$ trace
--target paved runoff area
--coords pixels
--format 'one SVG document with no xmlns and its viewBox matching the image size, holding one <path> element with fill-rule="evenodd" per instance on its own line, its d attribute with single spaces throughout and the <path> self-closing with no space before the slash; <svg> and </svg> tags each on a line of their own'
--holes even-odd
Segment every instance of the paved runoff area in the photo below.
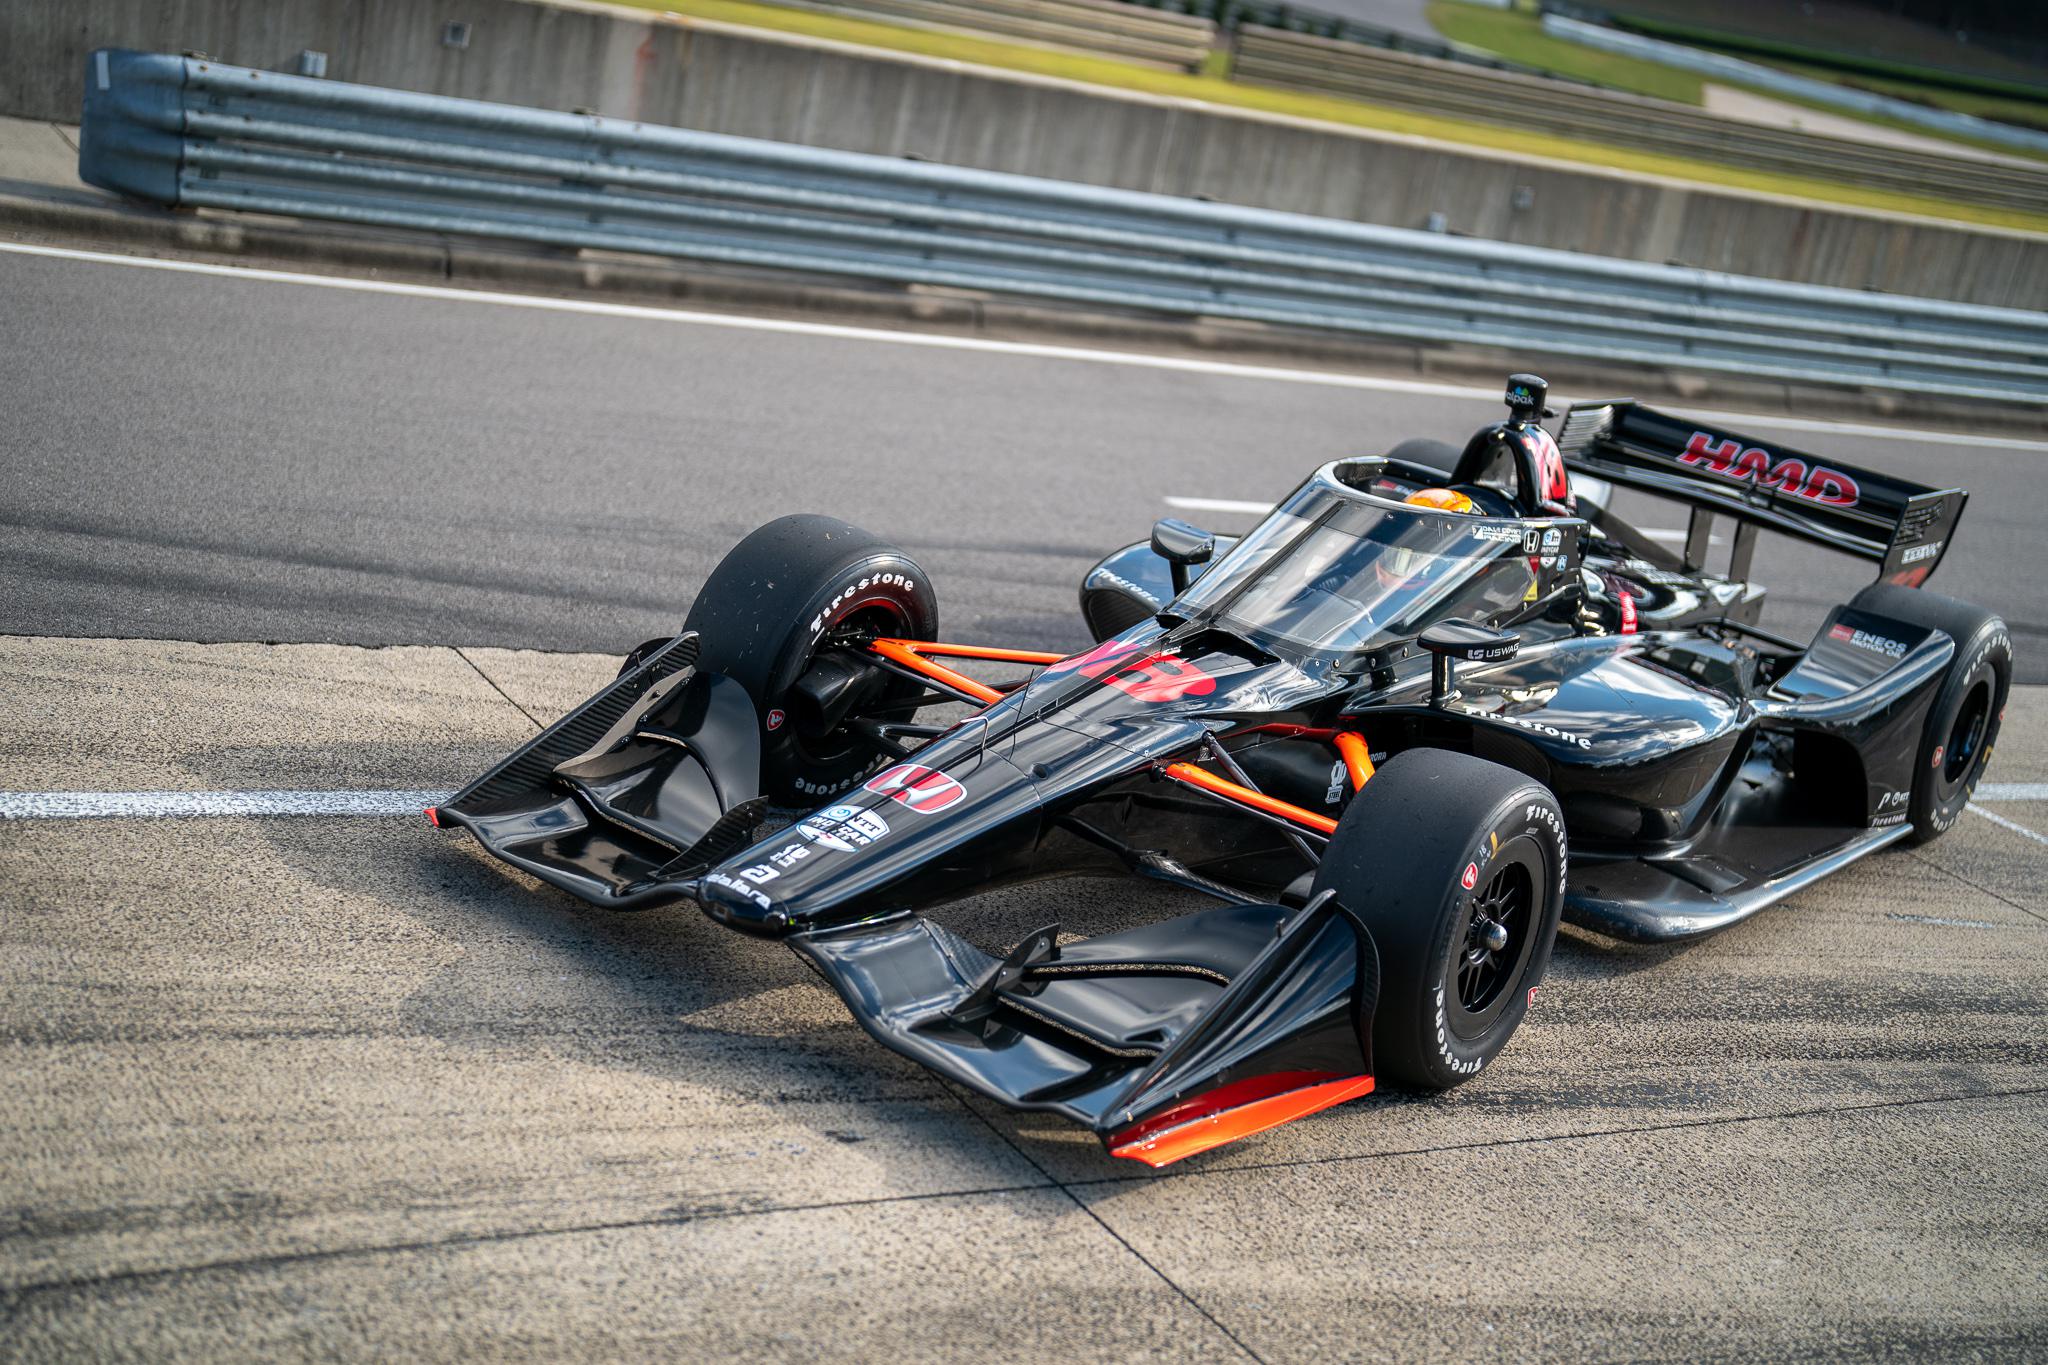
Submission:
<svg viewBox="0 0 2048 1365">
<path fill-rule="evenodd" d="M 690 907 L 608 915 L 509 874 L 414 814 L 363 815 L 453 787 L 612 675 L 615 658 L 484 649 L 175 643 L 15 637 L 0 644 L 0 1357 L 16 1359 L 542 1356 L 1264 1360 L 1867 1354 L 2009 1357 L 2048 1350 L 2048 1193 L 2042 1174 L 2048 1050 L 2048 687 L 2017 692 L 1982 810 L 1929 848 L 1881 853 L 1742 926 L 1681 950 L 1635 950 L 1568 934 L 1533 1015 L 1497 1066 L 1447 1097 L 1375 1096 L 1157 1172 L 1108 1158 L 1085 1133 L 987 1106 L 874 1045 L 790 952 L 719 928 Z M 1080 934 L 1187 907 L 1179 896 L 1115 882 L 1057 882 L 963 903 L 949 922 L 998 947 L 1055 917 Z"/>
</svg>

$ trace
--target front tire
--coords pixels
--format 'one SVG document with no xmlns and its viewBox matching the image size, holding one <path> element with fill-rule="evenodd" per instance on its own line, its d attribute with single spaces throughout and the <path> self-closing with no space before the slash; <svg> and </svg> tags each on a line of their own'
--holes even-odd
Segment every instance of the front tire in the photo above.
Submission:
<svg viewBox="0 0 2048 1365">
<path fill-rule="evenodd" d="M 1865 587 L 1851 600 L 1851 607 L 1921 627 L 1941 630 L 1956 640 L 1957 648 L 1928 711 L 1916 750 L 1909 808 L 1912 831 L 1907 842 L 1922 844 L 1942 835 L 1959 819 L 1987 766 L 2001 725 L 2011 683 L 2012 655 L 2008 629 L 1998 616 L 1967 603 L 1923 590 L 1879 582 Z"/>
<path fill-rule="evenodd" d="M 1311 894 L 1330 889 L 1371 933 L 1380 957 L 1380 988 L 1372 1032 L 1373 1073 L 1383 1081 L 1421 1090 L 1446 1090 L 1477 1074 L 1499 1054 L 1527 1012 L 1530 996 L 1547 967 L 1562 907 L 1566 847 L 1563 817 L 1549 790 L 1521 773 L 1471 756 L 1427 749 L 1404 752 L 1385 762 L 1346 808 L 1316 873 Z"/>
<path fill-rule="evenodd" d="M 854 786 L 881 765 L 887 755 L 833 724 L 811 721 L 797 686 L 838 640 L 858 634 L 933 640 L 937 631 L 937 597 L 927 575 L 907 554 L 868 532 L 827 515 L 797 514 L 772 520 L 743 539 L 725 556 L 702 587 L 684 625 L 700 635 L 699 668 L 729 675 L 748 689 L 762 727 L 761 790 L 775 805 L 812 807 Z M 923 692 L 917 682 L 876 672 L 861 682 L 863 711 L 881 711 Z"/>
</svg>

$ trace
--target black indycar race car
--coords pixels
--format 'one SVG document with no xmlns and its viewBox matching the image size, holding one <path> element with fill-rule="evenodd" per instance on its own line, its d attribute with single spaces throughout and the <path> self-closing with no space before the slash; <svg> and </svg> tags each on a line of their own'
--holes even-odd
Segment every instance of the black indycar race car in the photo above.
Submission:
<svg viewBox="0 0 2048 1365">
<path fill-rule="evenodd" d="M 680 634 L 635 650 L 616 681 L 428 815 L 542 881 L 617 910 L 690 898 L 722 925 L 787 943 L 824 977 L 875 1039 L 990 1098 L 1087 1124 L 1115 1154 L 1161 1165 L 1392 1084 L 1443 1090 L 1477 1073 L 1501 1051 L 1535 998 L 1561 917 L 1609 937 L 1660 942 L 1715 932 L 1888 843 L 1935 838 L 1957 818 L 1989 758 L 2009 689 L 2011 642 L 1996 616 L 1920 589 L 1947 550 L 1967 496 L 1812 457 L 1621 401 L 1574 405 L 1552 438 L 1541 379 L 1512 378 L 1508 419 L 1455 448 L 1427 442 L 1319 467 L 1250 533 L 1232 543 L 1171 519 L 1092 569 L 1080 592 L 1096 647 L 1075 656 L 937 642 L 934 589 L 909 555 L 824 515 L 782 517 L 743 539 L 708 578 Z M 923 913 L 1003 883 L 1115 872 L 1185 887 L 1218 903 L 1178 918 L 1070 942 L 1051 924 L 1004 951 L 974 945 Z M 1760 527 L 1876 562 L 1879 575 L 1801 643 L 1758 626 L 1764 590 L 1746 580 Z M 1676 551 L 1641 534 L 1591 495 L 1616 485 L 1690 505 L 1691 529 Z M 1726 573 L 1705 568 L 1716 517 L 1734 520 Z M 1033 666 L 1023 680 L 983 682 L 962 661 Z"/>
</svg>

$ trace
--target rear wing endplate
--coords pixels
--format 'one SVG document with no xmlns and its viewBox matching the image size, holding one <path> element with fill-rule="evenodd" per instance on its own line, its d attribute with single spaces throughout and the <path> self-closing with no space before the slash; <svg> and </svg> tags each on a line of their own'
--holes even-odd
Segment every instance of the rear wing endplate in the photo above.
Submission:
<svg viewBox="0 0 2048 1365">
<path fill-rule="evenodd" d="M 1915 588 L 1930 576 L 1947 551 L 1968 496 L 1962 488 L 1937 489 L 1666 414 L 1625 399 L 1572 405 L 1567 411 L 1557 440 L 1570 470 L 1686 503 L 1695 509 L 1693 534 L 1688 537 L 1687 564 L 1703 554 L 1712 513 L 1727 514 L 1742 523 L 1733 577 L 1746 577 L 1750 527 L 1762 527 L 1880 564 L 1881 580 Z"/>
</svg>

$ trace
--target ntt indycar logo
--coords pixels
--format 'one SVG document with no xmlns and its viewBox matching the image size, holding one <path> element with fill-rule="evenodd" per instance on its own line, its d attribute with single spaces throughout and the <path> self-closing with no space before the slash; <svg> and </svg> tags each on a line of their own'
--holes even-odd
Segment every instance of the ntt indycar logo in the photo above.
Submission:
<svg viewBox="0 0 2048 1365">
<path fill-rule="evenodd" d="M 879 813 L 854 806 L 841 804 L 829 807 L 799 824 L 796 831 L 803 839 L 827 848 L 850 853 L 886 837 L 890 831 L 889 825 Z"/>
<path fill-rule="evenodd" d="M 1828 506 L 1852 507 L 1860 501 L 1860 486 L 1849 474 L 1790 455 L 1781 459 L 1761 447 L 1744 447 L 1741 442 L 1695 430 L 1678 460 L 1735 481 L 1752 483 Z"/>
</svg>

